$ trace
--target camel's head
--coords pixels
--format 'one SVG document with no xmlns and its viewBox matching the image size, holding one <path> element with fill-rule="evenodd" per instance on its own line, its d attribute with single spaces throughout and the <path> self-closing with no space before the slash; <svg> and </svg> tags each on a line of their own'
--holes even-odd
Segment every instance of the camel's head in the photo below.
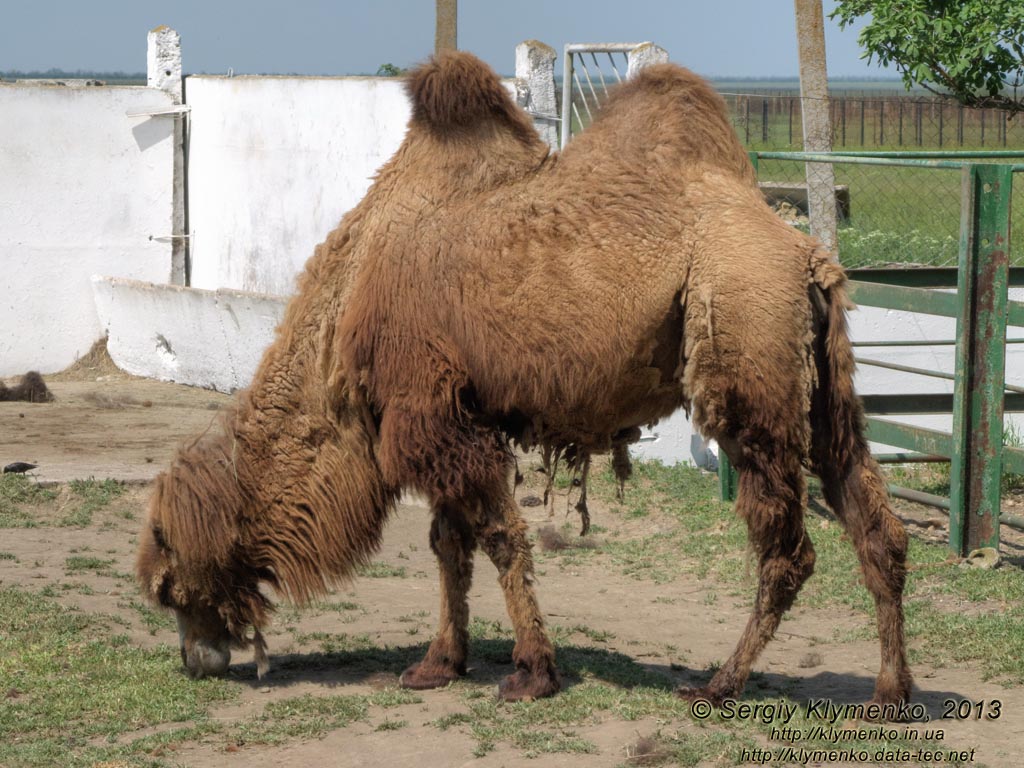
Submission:
<svg viewBox="0 0 1024 768">
<path fill-rule="evenodd" d="M 137 575 L 144 594 L 151 602 L 172 610 L 177 622 L 180 649 L 182 660 L 190 675 L 195 678 L 223 674 L 230 663 L 232 636 L 216 605 L 196 590 L 182 570 L 176 553 L 167 543 L 161 528 L 148 524 L 143 530 L 137 560 Z"/>
<path fill-rule="evenodd" d="M 181 656 L 188 673 L 194 678 L 225 674 L 231 659 L 231 648 L 254 647 L 258 673 L 261 677 L 268 669 L 266 649 L 260 630 L 267 618 L 269 602 L 259 589 L 260 573 L 244 567 L 235 526 L 228 524 L 217 494 L 210 494 L 200 504 L 195 483 L 182 481 L 182 468 L 179 464 L 157 479 L 146 523 L 141 531 L 136 563 L 136 574 L 144 596 L 151 602 L 173 611 L 177 623 Z M 250 624 L 256 630 L 252 639 L 246 637 Z M 191 473 L 188 480 L 195 481 L 198 477 Z"/>
</svg>

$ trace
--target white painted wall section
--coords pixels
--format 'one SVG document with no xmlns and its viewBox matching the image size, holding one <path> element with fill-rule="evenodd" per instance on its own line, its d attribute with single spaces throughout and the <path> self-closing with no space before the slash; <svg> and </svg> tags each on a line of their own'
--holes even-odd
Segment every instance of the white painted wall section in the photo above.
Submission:
<svg viewBox="0 0 1024 768">
<path fill-rule="evenodd" d="M 364 195 L 379 167 L 396 151 L 404 135 L 410 111 L 401 80 L 388 78 L 190 77 L 186 80 L 186 99 L 192 110 L 188 182 L 193 286 L 210 289 L 229 288 L 284 295 L 294 292 L 294 280 L 313 250 Z"/>
<path fill-rule="evenodd" d="M 97 310 L 108 336 L 107 350 L 119 368 L 136 375 L 208 388 L 229 393 L 249 385 L 265 349 L 273 339 L 275 329 L 283 316 L 286 298 L 229 290 L 211 291 L 97 276 L 92 280 Z"/>
<path fill-rule="evenodd" d="M 161 282 L 170 279 L 170 241 L 150 239 L 170 234 L 172 209 L 173 125 L 169 118 L 128 118 L 125 113 L 168 107 L 171 102 L 166 93 L 142 87 L 71 87 L 0 84 L 0 337 L 0 375 L 14 375 L 30 369 L 53 372 L 72 364 L 102 333 L 92 294 L 90 275 L 97 273 Z"/>
</svg>

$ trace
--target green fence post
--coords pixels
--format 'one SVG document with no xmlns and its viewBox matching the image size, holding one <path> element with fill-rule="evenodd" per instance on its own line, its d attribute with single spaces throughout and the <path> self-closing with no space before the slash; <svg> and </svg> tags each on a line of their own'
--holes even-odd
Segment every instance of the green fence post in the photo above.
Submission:
<svg viewBox="0 0 1024 768">
<path fill-rule="evenodd" d="M 735 500 L 738 487 L 738 476 L 737 472 L 729 460 L 724 450 L 719 445 L 718 458 L 718 473 L 720 497 L 723 502 Z"/>
<path fill-rule="evenodd" d="M 965 166 L 963 178 L 958 294 L 960 303 L 957 330 L 952 463 L 951 469 L 950 548 L 963 557 L 979 547 L 998 547 L 1002 458 L 1003 398 L 1005 379 L 1005 346 L 1009 268 L 1009 231 L 1012 169 L 1006 165 L 978 164 Z"/>
</svg>

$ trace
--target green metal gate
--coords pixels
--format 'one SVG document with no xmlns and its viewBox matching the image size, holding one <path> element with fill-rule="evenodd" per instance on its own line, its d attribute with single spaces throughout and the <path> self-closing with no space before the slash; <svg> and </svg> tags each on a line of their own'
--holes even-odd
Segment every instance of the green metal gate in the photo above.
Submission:
<svg viewBox="0 0 1024 768">
<path fill-rule="evenodd" d="M 1005 162 L 1024 159 L 1024 152 L 952 153 L 833 153 L 751 152 L 755 168 L 762 159 L 961 170 L 961 210 L 958 263 L 956 267 L 850 269 L 849 294 L 856 304 L 956 318 L 956 339 L 938 343 L 956 345 L 953 395 L 909 393 L 864 396 L 869 440 L 905 449 L 910 452 L 877 456 L 882 461 L 950 460 L 951 468 L 950 500 L 930 499 L 950 512 L 950 548 L 962 556 L 980 547 L 999 547 L 1001 472 L 1024 474 L 1024 450 L 1003 446 L 1003 411 L 1024 411 L 1024 389 L 1005 385 L 1006 325 L 1024 326 L 1024 303 L 1008 300 L 1008 287 L 1024 286 L 1024 268 L 1010 268 L 1010 251 L 1012 174 L 1024 171 L 1024 163 Z M 900 423 L 883 415 L 953 413 L 952 433 Z M 719 474 L 722 499 L 734 499 L 737 476 L 722 453 Z M 859 363 L 948 378 L 945 373 L 862 359 Z M 894 340 L 876 343 L 885 346 L 935 346 L 935 341 Z"/>
</svg>

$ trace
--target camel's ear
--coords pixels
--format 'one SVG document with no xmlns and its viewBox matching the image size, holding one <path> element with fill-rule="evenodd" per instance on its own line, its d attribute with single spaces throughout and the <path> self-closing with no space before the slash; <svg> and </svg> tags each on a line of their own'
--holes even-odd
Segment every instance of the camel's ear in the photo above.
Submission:
<svg viewBox="0 0 1024 768">
<path fill-rule="evenodd" d="M 168 553 L 172 550 L 169 545 L 168 545 L 164 536 L 163 529 L 158 525 L 154 524 L 152 527 L 152 533 L 154 540 L 157 545 L 163 552 Z"/>
<path fill-rule="evenodd" d="M 168 569 L 165 569 L 159 577 L 159 584 L 154 592 L 160 605 L 169 608 L 175 607 L 171 600 L 171 592 L 173 588 L 173 579 Z"/>
</svg>

